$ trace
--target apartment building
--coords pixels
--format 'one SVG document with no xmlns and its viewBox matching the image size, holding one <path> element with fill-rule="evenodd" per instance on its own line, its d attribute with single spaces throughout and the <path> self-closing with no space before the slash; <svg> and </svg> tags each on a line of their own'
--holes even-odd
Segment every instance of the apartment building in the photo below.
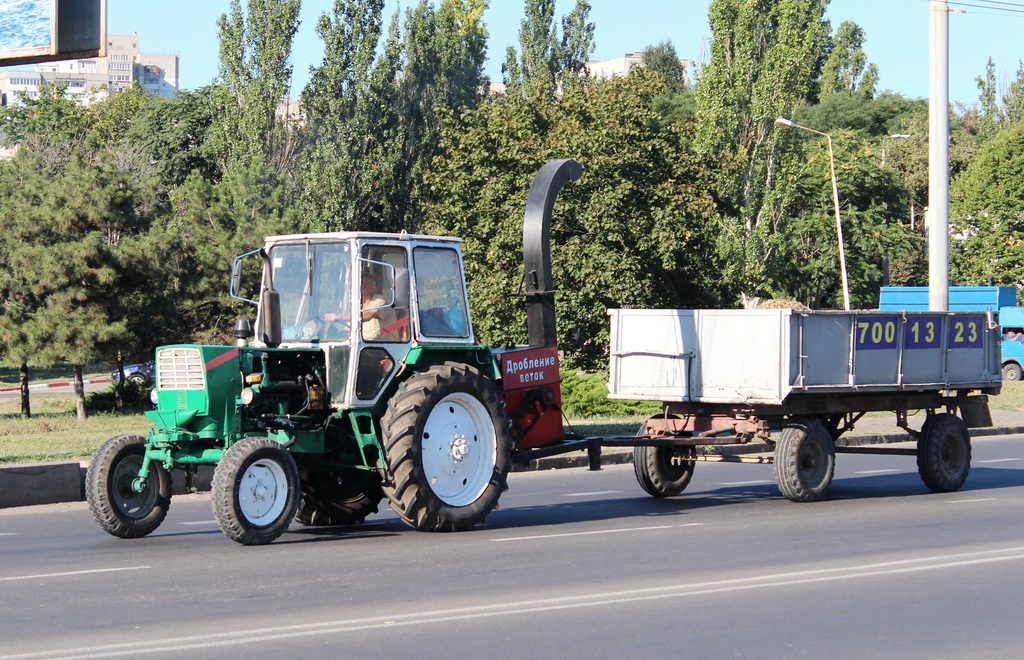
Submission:
<svg viewBox="0 0 1024 660">
<path fill-rule="evenodd" d="M 24 98 L 37 98 L 42 85 L 67 82 L 66 96 L 84 105 L 107 98 L 128 88 L 136 81 L 152 96 L 173 97 L 180 86 L 180 63 L 178 55 L 153 54 L 141 52 L 139 35 L 107 35 L 107 57 L 50 62 L 33 65 L 30 70 L 16 70 L 0 69 L 0 105 L 19 105 Z"/>
</svg>

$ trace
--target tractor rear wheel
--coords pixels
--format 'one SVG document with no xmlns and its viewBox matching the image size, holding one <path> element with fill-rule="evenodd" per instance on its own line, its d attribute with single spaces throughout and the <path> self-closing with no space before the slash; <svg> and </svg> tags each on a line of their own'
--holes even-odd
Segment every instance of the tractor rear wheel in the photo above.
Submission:
<svg viewBox="0 0 1024 660">
<path fill-rule="evenodd" d="M 137 435 L 120 435 L 107 440 L 95 453 L 87 471 L 85 486 L 86 495 L 92 515 L 104 531 L 122 538 L 138 538 L 149 534 L 161 524 L 169 510 L 171 494 L 171 478 L 161 463 L 150 462 L 150 473 L 142 492 L 135 490 L 133 486 L 143 462 L 146 440 Z"/>
<path fill-rule="evenodd" d="M 231 539 L 245 545 L 260 545 L 270 543 L 286 530 L 297 510 L 299 495 L 299 475 L 293 456 L 280 444 L 270 438 L 256 436 L 244 438 L 232 445 L 224 454 L 214 471 L 211 493 L 214 514 L 223 532 Z"/>
<path fill-rule="evenodd" d="M 329 526 L 358 524 L 364 522 L 366 516 L 377 512 L 379 503 L 385 497 L 378 474 L 360 470 L 347 470 L 338 476 L 326 473 L 315 473 L 301 484 L 301 499 L 295 518 L 300 523 L 312 526 Z"/>
<path fill-rule="evenodd" d="M 510 422 L 495 384 L 473 367 L 459 363 L 447 362 L 432 367 L 407 379 L 388 402 L 388 408 L 381 420 L 386 456 L 393 481 L 383 487 L 391 506 L 407 524 L 421 531 L 463 531 L 482 521 L 497 506 L 499 497 L 507 488 L 507 475 L 510 468 L 511 441 Z"/>
</svg>

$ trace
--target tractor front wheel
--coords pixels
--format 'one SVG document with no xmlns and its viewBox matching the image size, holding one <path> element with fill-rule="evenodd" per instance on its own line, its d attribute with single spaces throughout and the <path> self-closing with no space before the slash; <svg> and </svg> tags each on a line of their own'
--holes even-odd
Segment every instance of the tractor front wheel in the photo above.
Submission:
<svg viewBox="0 0 1024 660">
<path fill-rule="evenodd" d="M 510 468 L 511 440 L 510 423 L 495 385 L 474 368 L 460 363 L 447 362 L 432 367 L 406 380 L 388 402 L 388 408 L 381 421 L 387 460 L 393 480 L 384 487 L 391 506 L 407 524 L 421 531 L 463 531 L 482 521 L 497 506 L 499 497 L 507 488 L 507 475 Z"/>
<path fill-rule="evenodd" d="M 146 439 L 135 435 L 120 435 L 107 440 L 94 454 L 86 475 L 85 490 L 90 509 L 95 519 L 104 531 L 121 538 L 138 538 L 149 534 L 161 524 L 169 509 L 171 494 L 171 478 L 161 463 L 151 463 L 148 479 L 141 489 L 135 489 L 145 452 Z"/>
<path fill-rule="evenodd" d="M 232 445 L 223 455 L 214 472 L 211 493 L 214 514 L 223 532 L 234 541 L 246 545 L 260 545 L 270 543 L 286 530 L 297 510 L 299 497 L 299 475 L 293 456 L 279 443 L 267 437 L 247 437 Z"/>
</svg>

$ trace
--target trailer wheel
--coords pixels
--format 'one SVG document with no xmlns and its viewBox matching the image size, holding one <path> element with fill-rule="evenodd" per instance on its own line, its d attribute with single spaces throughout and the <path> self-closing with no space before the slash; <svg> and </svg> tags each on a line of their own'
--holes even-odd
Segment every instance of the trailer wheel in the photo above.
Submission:
<svg viewBox="0 0 1024 660">
<path fill-rule="evenodd" d="M 633 460 L 636 477 L 643 490 L 655 497 L 669 497 L 677 495 L 684 491 L 691 479 L 694 471 L 695 462 L 692 457 L 696 454 L 693 447 L 666 447 L 636 446 L 633 451 Z"/>
<path fill-rule="evenodd" d="M 297 509 L 299 492 L 298 470 L 291 454 L 279 443 L 269 438 L 253 436 L 238 441 L 227 450 L 215 468 L 211 491 L 213 511 L 222 531 L 232 540 L 245 545 L 260 545 L 270 543 L 286 530 Z"/>
<path fill-rule="evenodd" d="M 962 420 L 954 414 L 943 413 L 928 416 L 924 424 L 918 440 L 917 459 L 919 473 L 926 486 L 935 492 L 949 492 L 958 490 L 964 483 L 970 470 L 971 454 L 971 446 L 969 434 Z"/>
<path fill-rule="evenodd" d="M 387 461 L 394 480 L 383 487 L 391 506 L 407 524 L 421 531 L 463 531 L 482 521 L 497 505 L 499 497 L 507 488 L 507 475 L 510 467 L 511 441 L 510 422 L 495 385 L 474 368 L 463 364 L 448 362 L 430 368 L 404 381 L 389 401 L 381 422 Z"/>
<path fill-rule="evenodd" d="M 121 538 L 136 538 L 148 535 L 162 523 L 169 509 L 171 494 L 171 478 L 161 463 L 151 463 L 149 478 L 142 492 L 134 491 L 133 486 L 143 462 L 146 440 L 137 435 L 120 435 L 107 440 L 94 454 L 86 474 L 85 489 L 90 509 L 96 521 L 104 531 Z"/>
<path fill-rule="evenodd" d="M 1009 362 L 1002 366 L 1002 379 L 1005 381 L 1020 381 L 1024 375 L 1024 369 L 1018 364 L 1013 362 Z"/>
<path fill-rule="evenodd" d="M 377 512 L 379 503 L 385 496 L 380 484 L 380 479 L 377 474 L 361 470 L 346 470 L 340 476 L 324 473 L 316 473 L 301 484 L 300 503 L 294 519 L 305 525 L 320 526 L 352 525 L 364 522 L 366 516 Z"/>
<path fill-rule="evenodd" d="M 790 421 L 783 429 L 776 444 L 774 456 L 775 475 L 778 486 L 783 495 L 792 501 L 799 502 L 819 501 L 824 497 L 832 481 L 835 463 L 835 450 L 832 438 L 822 423 L 814 418 Z"/>
</svg>

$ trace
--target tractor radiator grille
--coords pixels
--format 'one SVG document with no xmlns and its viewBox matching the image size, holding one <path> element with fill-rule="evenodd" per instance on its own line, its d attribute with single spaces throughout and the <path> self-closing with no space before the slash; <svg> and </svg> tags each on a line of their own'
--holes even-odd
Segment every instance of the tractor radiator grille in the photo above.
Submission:
<svg viewBox="0 0 1024 660">
<path fill-rule="evenodd" d="M 172 347 L 158 350 L 157 359 L 158 386 L 160 390 L 168 391 L 181 390 L 203 390 L 205 386 L 204 371 L 200 350 L 196 348 Z"/>
</svg>

